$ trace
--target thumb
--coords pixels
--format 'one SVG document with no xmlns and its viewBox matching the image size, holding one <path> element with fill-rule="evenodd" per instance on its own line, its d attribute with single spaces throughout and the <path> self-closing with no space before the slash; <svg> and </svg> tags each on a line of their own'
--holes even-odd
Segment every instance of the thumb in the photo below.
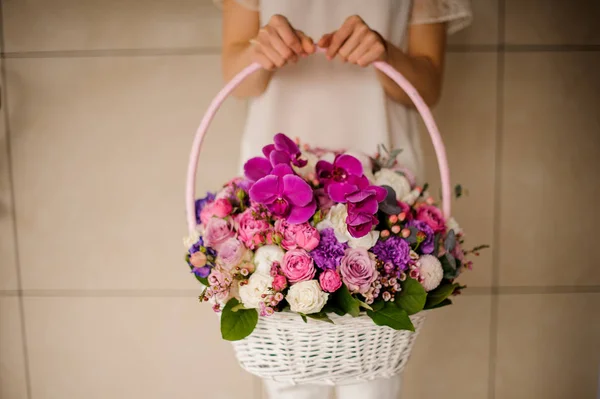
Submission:
<svg viewBox="0 0 600 399">
<path fill-rule="evenodd" d="M 329 34 L 324 34 L 320 40 L 319 39 L 318 45 L 319 47 L 326 48 L 330 46 L 332 37 L 333 37 L 333 33 L 327 33 Z"/>
</svg>

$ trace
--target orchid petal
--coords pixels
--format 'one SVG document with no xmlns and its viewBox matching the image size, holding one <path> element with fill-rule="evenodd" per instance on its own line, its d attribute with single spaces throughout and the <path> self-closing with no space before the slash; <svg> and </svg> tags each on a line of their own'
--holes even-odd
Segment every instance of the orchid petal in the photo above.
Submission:
<svg viewBox="0 0 600 399">
<path fill-rule="evenodd" d="M 275 150 L 270 153 L 269 158 L 271 165 L 276 166 L 280 164 L 284 164 L 289 165 L 291 160 L 290 155 L 283 151 Z"/>
<path fill-rule="evenodd" d="M 270 161 L 268 159 L 261 157 L 256 157 L 247 161 L 244 165 L 244 171 L 245 175 L 248 179 L 252 181 L 256 181 L 266 176 L 271 172 L 272 168 Z"/>
<path fill-rule="evenodd" d="M 381 202 L 385 200 L 387 196 L 387 191 L 384 187 L 378 186 L 370 186 L 369 189 L 371 189 L 375 190 L 377 202 Z"/>
<path fill-rule="evenodd" d="M 359 214 L 349 214 L 346 220 L 348 226 L 357 226 L 368 222 L 371 223 L 373 219 L 373 216 L 369 214 L 361 213 L 357 213 Z"/>
<path fill-rule="evenodd" d="M 336 158 L 335 162 L 335 166 L 344 169 L 349 175 L 362 176 L 363 174 L 363 167 L 361 162 L 356 158 L 350 155 L 344 154 Z"/>
<path fill-rule="evenodd" d="M 262 150 L 263 154 L 267 159 L 270 157 L 270 153 L 275 150 L 275 146 L 274 144 L 271 144 L 264 146 Z"/>
<path fill-rule="evenodd" d="M 300 152 L 298 147 L 296 143 L 284 134 L 282 133 L 277 133 L 274 137 L 275 148 L 280 151 L 286 152 L 290 155 L 295 155 Z"/>
<path fill-rule="evenodd" d="M 375 190 L 371 190 L 367 189 L 365 190 L 361 190 L 346 196 L 347 201 L 351 202 L 352 203 L 357 203 L 363 201 L 368 198 L 372 196 L 374 197 L 376 193 Z"/>
<path fill-rule="evenodd" d="M 357 187 L 354 185 L 346 183 L 333 183 L 327 187 L 327 192 L 331 199 L 336 202 L 343 203 L 347 201 L 346 197 L 351 194 L 357 191 Z"/>
<path fill-rule="evenodd" d="M 292 207 L 290 214 L 287 218 L 287 222 L 293 224 L 299 224 L 307 222 L 315 213 L 317 206 L 316 201 L 313 200 L 307 205 L 303 207 Z"/>
<path fill-rule="evenodd" d="M 363 201 L 355 203 L 348 203 L 348 213 L 352 214 L 359 213 L 363 213 L 372 215 L 376 213 L 378 209 L 379 205 L 374 196 L 371 196 Z"/>
<path fill-rule="evenodd" d="M 348 226 L 348 231 L 352 237 L 357 238 L 361 238 L 369 234 L 372 228 L 372 224 L 370 223 L 364 223 L 364 224 L 353 226 Z"/>
<path fill-rule="evenodd" d="M 333 164 L 329 162 L 322 160 L 317 162 L 315 169 L 318 177 L 324 179 L 330 179 L 333 169 Z"/>
<path fill-rule="evenodd" d="M 276 200 L 279 196 L 279 190 L 280 186 L 278 177 L 273 175 L 269 175 L 260 179 L 253 185 L 249 191 L 250 197 L 252 201 L 263 204 L 269 204 Z"/>
<path fill-rule="evenodd" d="M 313 200 L 314 196 L 312 189 L 308 183 L 298 176 L 289 174 L 284 176 L 283 177 L 283 192 L 284 196 L 290 200 L 294 205 L 302 207 L 307 205 Z"/>
<path fill-rule="evenodd" d="M 275 166 L 271 172 L 272 175 L 277 175 L 275 176 L 282 177 L 286 175 L 293 174 L 294 174 L 293 170 L 289 165 L 285 164 L 280 164 L 276 166 Z"/>
</svg>

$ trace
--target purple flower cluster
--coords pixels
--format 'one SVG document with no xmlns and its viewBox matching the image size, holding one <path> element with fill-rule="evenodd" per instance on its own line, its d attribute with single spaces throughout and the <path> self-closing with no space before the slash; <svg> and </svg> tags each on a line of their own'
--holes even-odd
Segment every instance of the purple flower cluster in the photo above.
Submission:
<svg viewBox="0 0 600 399">
<path fill-rule="evenodd" d="M 379 240 L 372 249 L 372 252 L 376 255 L 378 259 L 384 262 L 390 262 L 400 270 L 407 270 L 410 257 L 410 246 L 404 239 L 398 236 L 392 236 L 385 240 Z"/>
<path fill-rule="evenodd" d="M 216 259 L 217 253 L 214 249 L 204 246 L 204 242 L 201 236 L 196 243 L 190 247 L 188 252 L 190 256 L 196 253 L 201 251 L 201 248 L 205 247 L 205 254 L 208 259 Z M 194 267 L 190 261 L 188 261 L 189 266 L 191 267 L 193 272 L 196 276 L 205 278 L 209 275 L 211 270 L 215 265 L 211 262 L 201 267 Z"/>
<path fill-rule="evenodd" d="M 335 270 L 340 263 L 345 254 L 345 250 L 349 247 L 346 243 L 340 243 L 335 236 L 334 229 L 332 228 L 325 228 L 320 233 L 320 241 L 318 245 L 310 254 L 317 266 L 324 270 L 330 269 Z"/>
<path fill-rule="evenodd" d="M 407 227 L 416 229 L 417 230 L 426 236 L 417 249 L 417 253 L 422 254 L 430 254 L 434 252 L 435 246 L 435 234 L 433 230 L 426 222 L 418 220 L 412 220 L 407 223 Z"/>
</svg>

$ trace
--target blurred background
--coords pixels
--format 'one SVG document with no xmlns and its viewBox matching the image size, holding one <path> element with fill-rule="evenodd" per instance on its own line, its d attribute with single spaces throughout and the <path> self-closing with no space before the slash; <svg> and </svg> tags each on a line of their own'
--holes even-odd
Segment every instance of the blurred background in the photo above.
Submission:
<svg viewBox="0 0 600 399">
<path fill-rule="evenodd" d="M 2 0 L 0 162 L 0 391 L 1 399 L 188 398 L 263 398 L 260 382 L 238 368 L 230 344 L 221 341 L 217 320 L 209 306 L 198 304 L 199 288 L 182 259 L 181 237 L 186 234 L 183 193 L 188 151 L 201 116 L 220 87 L 220 11 L 208 0 Z M 449 40 L 444 97 L 435 112 L 447 144 L 454 182 L 467 187 L 468 195 L 455 202 L 455 216 L 467 231 L 469 244 L 491 243 L 464 280 L 469 287 L 452 307 L 441 309 L 428 319 L 405 373 L 405 399 L 585 399 L 597 396 L 600 356 L 600 260 L 598 253 L 600 177 L 600 3 L 596 0 L 473 0 L 475 24 Z M 238 144 L 245 115 L 245 103 L 231 98 L 216 116 L 201 157 L 199 189 L 214 189 L 237 172 Z M 436 164 L 430 144 L 426 144 L 430 182 L 437 185 Z"/>
</svg>

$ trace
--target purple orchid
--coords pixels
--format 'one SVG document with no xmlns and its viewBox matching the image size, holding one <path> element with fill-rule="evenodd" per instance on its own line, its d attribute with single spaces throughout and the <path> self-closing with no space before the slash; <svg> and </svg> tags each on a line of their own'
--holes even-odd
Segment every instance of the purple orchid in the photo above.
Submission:
<svg viewBox="0 0 600 399">
<path fill-rule="evenodd" d="M 250 180 L 255 182 L 264 177 L 269 175 L 277 165 L 288 165 L 292 164 L 298 167 L 302 167 L 306 165 L 307 161 L 300 158 L 301 152 L 295 142 L 282 133 L 278 133 L 274 138 L 274 144 L 266 145 L 262 151 L 265 157 L 255 157 L 247 161 L 244 166 L 245 176 Z"/>
<path fill-rule="evenodd" d="M 356 158 L 349 155 L 344 154 L 336 156 L 333 164 L 322 160 L 317 163 L 316 168 L 317 175 L 319 179 L 326 187 L 333 183 L 343 183 L 353 179 L 359 178 L 363 176 L 363 167 L 360 161 Z"/>
<path fill-rule="evenodd" d="M 379 204 L 387 197 L 387 190 L 383 187 L 371 185 L 365 176 L 351 175 L 347 177 L 345 182 L 333 182 L 328 185 L 327 191 L 332 200 L 339 203 L 347 203 L 348 215 L 346 222 L 348 226 L 348 230 L 353 237 L 358 238 L 362 237 L 368 234 L 373 226 L 377 224 L 379 219 L 374 215 L 378 212 Z"/>
<path fill-rule="evenodd" d="M 270 174 L 259 179 L 252 187 L 249 192 L 251 200 L 257 203 L 265 205 L 275 216 L 284 217 L 289 223 L 298 224 L 307 222 L 314 214 L 316 210 L 316 202 L 313 191 L 309 185 L 301 177 L 294 175 L 290 165 L 280 164 L 273 168 Z"/>
</svg>

